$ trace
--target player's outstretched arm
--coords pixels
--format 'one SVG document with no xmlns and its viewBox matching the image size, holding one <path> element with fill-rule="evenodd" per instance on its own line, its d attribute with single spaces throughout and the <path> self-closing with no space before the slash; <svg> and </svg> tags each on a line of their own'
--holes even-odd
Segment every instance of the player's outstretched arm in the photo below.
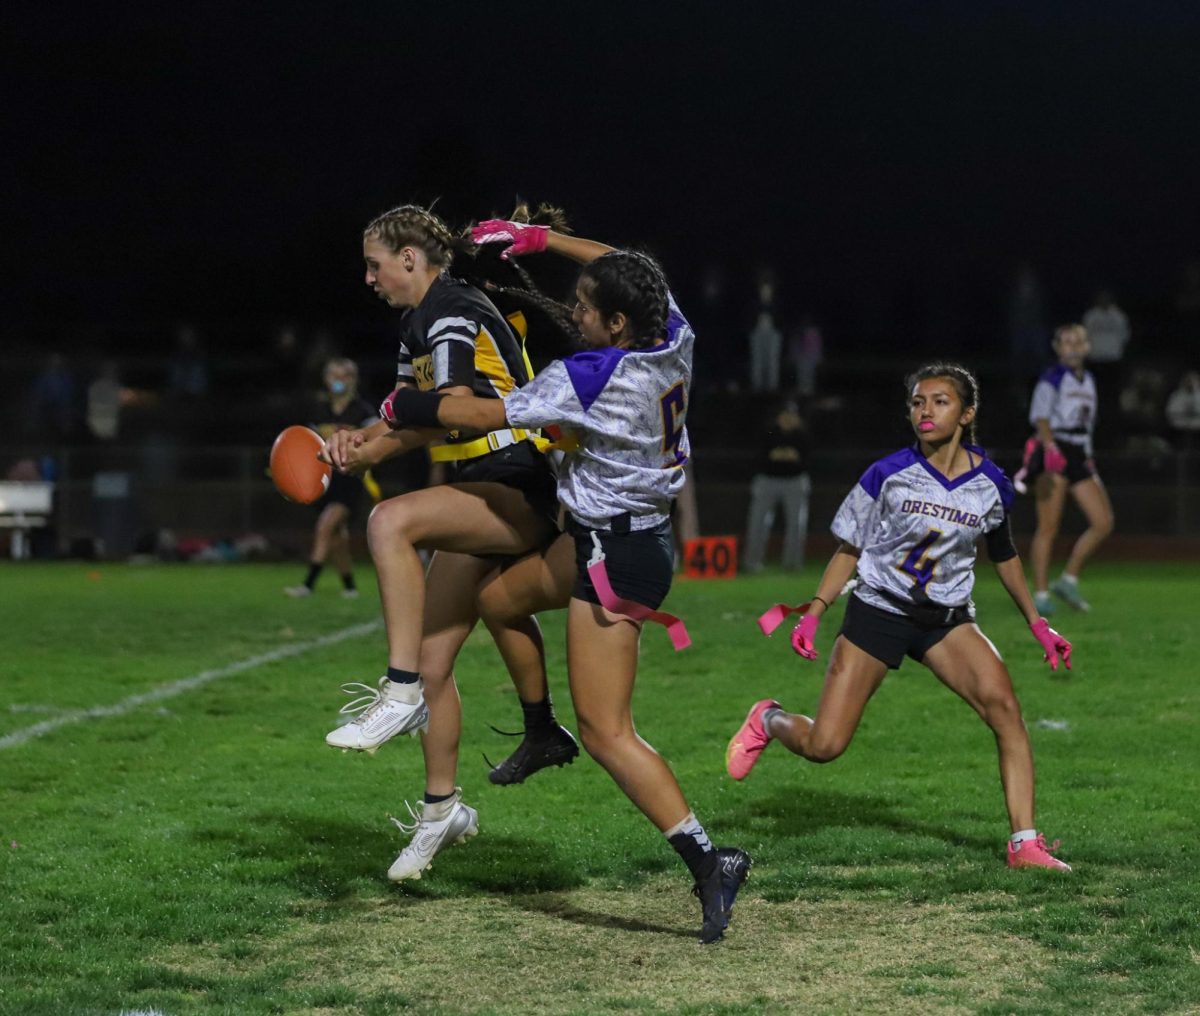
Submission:
<svg viewBox="0 0 1200 1016">
<path fill-rule="evenodd" d="M 471 229 L 472 241 L 477 244 L 507 243 L 501 258 L 517 256 L 548 250 L 580 263 L 585 264 L 615 249 L 602 243 L 557 232 L 548 226 L 517 222 L 512 220 L 492 219 L 482 221 Z"/>
<path fill-rule="evenodd" d="M 796 653 L 809 660 L 815 660 L 818 654 L 815 648 L 815 634 L 821 618 L 824 613 L 837 598 L 841 590 L 855 571 L 861 551 L 856 548 L 842 542 L 830 559 L 819 583 L 818 588 L 801 619 L 794 628 L 791 637 L 791 644 Z"/>
<path fill-rule="evenodd" d="M 483 433 L 508 427 L 503 401 L 496 399 L 485 399 L 450 389 L 437 392 L 421 391 L 411 388 L 401 388 L 392 393 L 381 407 L 381 414 L 387 425 L 395 429 L 426 428 L 439 428 L 443 430 L 462 430 Z"/>
</svg>

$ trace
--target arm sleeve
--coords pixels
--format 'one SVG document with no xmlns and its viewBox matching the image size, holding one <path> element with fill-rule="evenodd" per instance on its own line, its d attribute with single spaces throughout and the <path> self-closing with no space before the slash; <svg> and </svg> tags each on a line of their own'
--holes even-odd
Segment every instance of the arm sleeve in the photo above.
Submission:
<svg viewBox="0 0 1200 1016">
<path fill-rule="evenodd" d="M 985 539 L 989 560 L 995 565 L 1011 559 L 1017 556 L 1017 550 L 1012 536 L 1010 519 L 1006 511 L 999 525 L 985 533 Z"/>
<path fill-rule="evenodd" d="M 1045 380 L 1039 380 L 1035 387 L 1030 406 L 1029 417 L 1029 422 L 1035 425 L 1038 419 L 1051 419 L 1058 392 L 1054 386 Z"/>
<path fill-rule="evenodd" d="M 431 352 L 434 390 L 459 386 L 473 388 L 475 379 L 476 338 L 481 330 L 478 322 L 466 317 L 441 317 L 432 323 L 426 336 Z"/>
<path fill-rule="evenodd" d="M 554 361 L 524 386 L 508 394 L 504 399 L 506 416 L 511 426 L 534 429 L 554 424 L 576 427 L 584 425 L 586 415 L 562 361 Z"/>
<path fill-rule="evenodd" d="M 877 499 L 872 497 L 860 481 L 849 493 L 843 501 L 831 525 L 831 531 L 840 540 L 854 547 L 862 548 L 871 543 L 870 537 L 879 522 L 879 505 Z"/>
</svg>

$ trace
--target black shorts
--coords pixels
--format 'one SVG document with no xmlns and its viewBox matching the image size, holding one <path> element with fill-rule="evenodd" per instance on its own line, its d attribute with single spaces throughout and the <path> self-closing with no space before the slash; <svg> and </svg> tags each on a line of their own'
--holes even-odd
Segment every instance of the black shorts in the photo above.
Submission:
<svg viewBox="0 0 1200 1016">
<path fill-rule="evenodd" d="M 672 524 L 667 521 L 655 528 L 629 532 L 595 531 L 605 555 L 605 563 L 610 585 L 617 596 L 654 609 L 659 607 L 668 594 L 673 579 L 674 561 Z M 568 527 L 575 540 L 577 577 L 571 596 L 598 605 L 600 600 L 587 572 L 587 565 L 594 552 L 592 531 L 573 523 Z"/>
<path fill-rule="evenodd" d="M 453 463 L 450 472 L 450 482 L 491 482 L 503 484 L 521 492 L 535 513 L 547 519 L 557 527 L 558 512 L 557 483 L 549 462 L 529 441 L 522 441 L 502 449 L 471 459 Z"/>
<path fill-rule="evenodd" d="M 322 510 L 331 503 L 341 504 L 347 507 L 352 518 L 356 513 L 361 505 L 364 494 L 364 485 L 361 477 L 339 473 L 334 469 L 327 490 L 315 504 L 318 509 Z"/>
<path fill-rule="evenodd" d="M 1093 458 L 1087 454 L 1083 446 L 1060 440 L 1055 442 L 1066 460 L 1066 466 L 1062 473 L 1071 485 L 1098 476 Z M 1029 460 L 1027 484 L 1045 470 L 1043 458 L 1044 450 L 1040 443 Z"/>
<path fill-rule="evenodd" d="M 891 669 L 898 669 L 906 655 L 920 662 L 928 651 L 961 623 L 970 623 L 969 618 L 950 624 L 925 625 L 908 616 L 871 606 L 852 594 L 848 602 L 840 634 L 857 647 L 885 664 Z"/>
</svg>

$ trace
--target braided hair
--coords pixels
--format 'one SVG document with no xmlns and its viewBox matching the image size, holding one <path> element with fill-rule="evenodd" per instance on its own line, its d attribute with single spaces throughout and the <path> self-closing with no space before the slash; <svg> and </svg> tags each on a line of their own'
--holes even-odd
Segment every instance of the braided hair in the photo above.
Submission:
<svg viewBox="0 0 1200 1016">
<path fill-rule="evenodd" d="M 669 301 L 669 292 L 664 273 L 655 259 L 648 254 L 629 250 L 615 250 L 604 254 L 584 266 L 580 276 L 580 283 L 588 289 L 590 298 L 602 315 L 608 319 L 619 312 L 626 316 L 634 348 L 645 348 L 665 339 Z"/>
<path fill-rule="evenodd" d="M 975 377 L 968 369 L 959 364 L 943 361 L 928 363 L 911 373 L 905 380 L 905 393 L 906 401 L 911 397 L 913 389 L 919 382 L 936 378 L 950 380 L 960 399 L 964 411 L 970 408 L 976 408 L 976 415 L 966 427 L 966 437 L 971 444 L 977 444 L 976 423 L 980 401 L 979 386 Z"/>
<path fill-rule="evenodd" d="M 442 220 L 430 210 L 419 205 L 400 205 L 379 215 L 366 226 L 363 233 L 364 238 L 377 240 L 382 243 L 393 253 L 398 253 L 403 247 L 410 246 L 422 251 L 432 266 L 443 269 L 449 267 L 456 253 L 465 250 L 461 239 L 454 236 Z"/>
</svg>

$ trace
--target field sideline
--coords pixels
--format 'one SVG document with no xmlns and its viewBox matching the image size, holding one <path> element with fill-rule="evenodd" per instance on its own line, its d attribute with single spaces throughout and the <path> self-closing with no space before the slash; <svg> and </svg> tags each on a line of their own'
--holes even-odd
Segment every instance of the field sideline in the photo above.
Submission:
<svg viewBox="0 0 1200 1016">
<path fill-rule="evenodd" d="M 763 607 L 811 593 L 817 572 L 676 584 L 667 606 L 687 619 L 695 646 L 676 655 L 661 628 L 646 631 L 635 710 L 642 734 L 669 758 L 691 803 L 717 842 L 743 845 L 757 861 L 724 942 L 704 949 L 694 941 L 700 913 L 681 862 L 590 759 L 511 789 L 490 786 L 482 753 L 501 758 L 513 745 L 488 727 L 519 728 L 519 706 L 486 633 L 471 637 L 457 671 L 466 712 L 460 784 L 480 815 L 480 837 L 441 855 L 423 880 L 394 888 L 383 874 L 405 839 L 387 820 L 422 793 L 420 748 L 406 737 L 372 757 L 337 753 L 321 744 L 341 704 L 340 683 L 376 680 L 385 654 L 367 569 L 360 565 L 361 600 L 340 600 L 331 579 L 307 602 L 282 597 L 296 566 L 154 566 L 0 563 L 0 777 L 4 806 L 0 816 L 0 1014 L 442 1014 L 1074 1013 L 1200 1013 L 1200 794 L 1194 564 L 1097 564 L 1085 575 L 1091 615 L 1059 614 L 1052 622 L 1077 645 L 1075 671 L 1054 676 L 985 564 L 976 591 L 982 624 L 1012 667 L 1039 765 L 1039 822 L 1075 873 L 1009 872 L 1002 863 L 1006 827 L 991 735 L 964 705 L 912 662 L 884 682 L 849 753 L 831 766 L 813 767 L 773 746 L 745 785 L 723 775 L 723 746 L 753 700 L 772 694 L 791 709 L 814 707 L 835 622 L 819 634 L 822 661 L 809 665 L 790 654 L 785 638 L 762 639 L 753 620 Z M 563 667 L 561 614 L 544 618 L 559 714 L 573 726 Z"/>
</svg>

